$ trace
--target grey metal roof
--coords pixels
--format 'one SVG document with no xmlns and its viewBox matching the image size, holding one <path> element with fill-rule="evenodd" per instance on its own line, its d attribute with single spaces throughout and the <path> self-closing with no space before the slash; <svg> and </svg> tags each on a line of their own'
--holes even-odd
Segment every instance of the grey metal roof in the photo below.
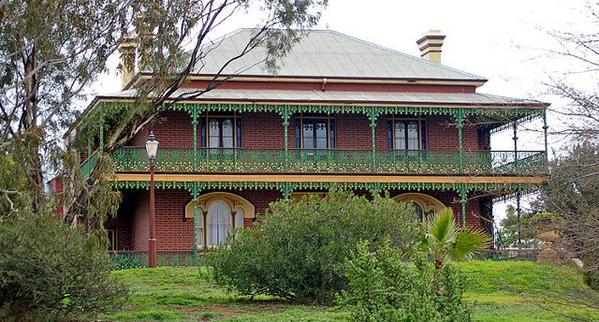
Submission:
<svg viewBox="0 0 599 322">
<path fill-rule="evenodd" d="M 291 52 L 280 60 L 276 76 L 307 77 L 388 78 L 472 80 L 480 81 L 485 79 L 481 77 L 387 48 L 331 30 L 310 30 L 299 43 L 295 44 Z M 221 67 L 230 59 L 241 52 L 257 29 L 240 29 L 215 42 L 202 62 L 202 67 L 193 72 L 197 74 L 216 74 Z M 262 47 L 257 47 L 238 60 L 234 61 L 224 70 L 223 74 L 235 74 L 257 76 L 274 76 L 266 68 L 263 61 L 266 56 L 266 49 Z"/>
<path fill-rule="evenodd" d="M 511 107 L 519 107 L 523 106 L 542 107 L 546 104 L 536 100 L 522 99 L 479 93 L 432 93 L 410 92 L 372 92 L 301 90 L 278 90 L 256 89 L 223 89 L 217 88 L 201 95 L 197 100 L 202 101 L 246 101 L 256 103 L 282 101 L 286 102 L 315 103 L 332 103 L 337 102 L 361 104 L 375 103 L 394 104 L 423 104 L 446 105 L 477 105 Z M 132 89 L 113 94 L 103 95 L 98 98 L 135 98 L 136 90 Z M 172 96 L 184 98 L 198 90 L 185 88 L 175 91 Z"/>
</svg>

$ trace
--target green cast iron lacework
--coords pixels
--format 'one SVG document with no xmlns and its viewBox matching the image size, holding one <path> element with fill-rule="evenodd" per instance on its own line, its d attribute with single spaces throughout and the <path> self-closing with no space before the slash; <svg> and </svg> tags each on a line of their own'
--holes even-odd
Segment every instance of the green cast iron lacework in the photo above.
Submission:
<svg viewBox="0 0 599 322">
<path fill-rule="evenodd" d="M 362 105 L 284 105 L 262 104 L 212 104 L 190 103 L 165 103 L 165 108 L 177 111 L 186 111 L 191 115 L 192 113 L 217 112 L 236 112 L 240 113 L 255 112 L 273 112 L 283 116 L 283 114 L 306 113 L 340 114 L 351 113 L 357 113 L 367 115 L 371 121 L 376 120 L 380 115 L 389 114 L 438 115 L 451 115 L 455 116 L 459 113 L 463 113 L 467 116 L 481 115 L 492 118 L 512 116 L 523 116 L 542 113 L 543 109 L 527 108 L 495 108 L 491 107 L 477 108 L 454 108 L 432 107 L 417 107 Z M 113 110 L 135 108 L 135 102 L 100 102 L 97 108 L 105 110 Z"/>
<path fill-rule="evenodd" d="M 485 191 L 532 191 L 544 188 L 545 185 L 532 184 L 498 183 L 476 183 L 472 184 L 452 183 L 424 183 L 420 182 L 406 183 L 361 183 L 307 182 L 294 183 L 280 182 L 195 182 L 196 186 L 194 188 L 194 182 L 164 182 L 160 181 L 155 183 L 157 189 L 177 189 L 186 190 L 191 193 L 195 188 L 197 191 L 216 190 L 279 190 L 284 195 L 289 195 L 292 191 L 313 190 L 323 190 L 327 191 L 332 189 L 351 190 L 366 190 L 378 193 L 388 191 L 402 190 L 419 191 L 433 190 L 438 191 L 447 191 L 449 190 L 458 192 Z M 115 189 L 138 189 L 149 190 L 149 181 L 114 181 L 113 185 Z"/>
<path fill-rule="evenodd" d="M 95 168 L 97 164 L 98 159 L 98 155 L 96 151 L 95 153 L 92 154 L 82 163 L 80 168 L 83 178 L 89 178 Z"/>
<path fill-rule="evenodd" d="M 424 151 L 420 150 L 406 151 L 338 150 L 316 150 L 250 149 L 227 149 L 203 148 L 198 150 L 181 148 L 160 148 L 156 161 L 156 172 L 166 172 L 233 173 L 298 173 L 321 174 L 339 173 L 358 174 L 433 174 L 506 175 L 536 175 L 545 173 L 546 158 L 543 151 L 476 151 L 472 152 L 446 151 Z M 125 147 L 113 152 L 115 172 L 146 172 L 149 162 L 145 149 L 141 147 Z"/>
<path fill-rule="evenodd" d="M 196 255 L 191 251 L 168 252 L 160 251 L 157 255 L 157 262 L 158 266 L 196 266 L 205 262 L 205 259 L 199 257 L 206 257 Z M 115 252 L 109 252 L 109 253 L 113 260 L 114 268 L 118 270 L 122 269 L 143 268 L 148 267 L 148 256 L 147 252 L 117 251 Z"/>
</svg>

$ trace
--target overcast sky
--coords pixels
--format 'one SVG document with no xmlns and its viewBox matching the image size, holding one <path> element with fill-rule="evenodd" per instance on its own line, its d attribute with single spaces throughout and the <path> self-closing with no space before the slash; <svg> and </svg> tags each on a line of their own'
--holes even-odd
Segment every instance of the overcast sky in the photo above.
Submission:
<svg viewBox="0 0 599 322">
<path fill-rule="evenodd" d="M 556 98 L 543 94 L 547 90 L 543 84 L 551 77 L 558 77 L 573 67 L 570 63 L 548 55 L 548 50 L 557 50 L 556 43 L 548 33 L 557 31 L 584 32 L 590 29 L 586 0 L 505 0 L 501 1 L 451 0 L 406 1 L 396 0 L 329 0 L 329 4 L 318 26 L 319 29 L 331 29 L 387 47 L 418 56 L 419 52 L 415 41 L 430 29 L 440 29 L 446 36 L 442 56 L 443 64 L 490 79 L 478 92 L 525 98 L 533 98 L 553 103 L 553 108 L 559 108 L 560 103 Z M 257 25 L 255 11 L 240 15 L 221 27 L 213 36 L 217 37 L 241 27 L 253 27 Z M 115 72 L 102 76 L 93 88 L 93 92 L 106 93 L 119 91 L 120 81 Z M 542 136 L 537 133 L 521 133 L 522 149 L 543 149 Z M 494 136 L 493 149 L 512 149 L 511 132 Z M 560 126 L 558 118 L 550 114 L 549 125 L 554 129 Z M 550 137 L 550 144 L 555 147 L 565 142 L 557 137 Z M 539 131 L 542 124 L 538 122 L 526 125 Z M 588 86 L 596 86 L 596 80 L 583 79 Z M 503 206 L 495 210 L 498 216 L 503 211 Z M 117 61 L 113 58 L 111 66 L 116 67 Z"/>
</svg>

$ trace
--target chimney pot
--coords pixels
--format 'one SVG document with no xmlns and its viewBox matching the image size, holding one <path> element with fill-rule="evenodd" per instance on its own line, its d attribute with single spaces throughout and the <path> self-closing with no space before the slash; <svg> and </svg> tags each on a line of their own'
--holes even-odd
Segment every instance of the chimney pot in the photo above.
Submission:
<svg viewBox="0 0 599 322">
<path fill-rule="evenodd" d="M 418 45 L 421 52 L 421 57 L 436 63 L 441 64 L 442 47 L 445 37 L 439 30 L 429 30 L 426 34 L 417 41 L 417 45 Z"/>
</svg>

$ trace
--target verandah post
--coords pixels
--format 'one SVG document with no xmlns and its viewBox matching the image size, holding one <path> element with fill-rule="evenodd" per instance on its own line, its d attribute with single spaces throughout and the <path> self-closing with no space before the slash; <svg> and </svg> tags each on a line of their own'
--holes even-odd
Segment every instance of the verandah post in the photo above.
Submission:
<svg viewBox="0 0 599 322">
<path fill-rule="evenodd" d="M 460 184 L 459 189 L 460 198 L 461 210 L 461 215 L 462 227 L 465 228 L 467 227 L 467 216 L 466 212 L 467 208 L 467 190 L 465 184 Z"/>
<path fill-rule="evenodd" d="M 197 105 L 194 104 L 192 108 L 192 114 L 193 136 L 193 170 L 194 172 L 198 170 L 198 145 L 197 134 L 198 120 L 198 116 Z"/>
<path fill-rule="evenodd" d="M 286 172 L 288 170 L 289 162 L 289 151 L 288 132 L 290 115 L 289 114 L 289 107 L 285 104 L 282 116 L 283 121 L 284 135 L 284 139 L 285 161 L 285 168 Z"/>
<path fill-rule="evenodd" d="M 512 138 L 514 142 L 514 167 L 515 173 L 518 173 L 519 164 L 518 159 L 518 152 L 517 143 L 518 139 L 517 132 L 517 121 L 514 121 L 512 127 L 513 125 L 513 138 Z"/>
<path fill-rule="evenodd" d="M 192 196 L 194 203 L 193 202 L 194 208 L 194 238 L 193 257 L 194 265 L 199 265 L 199 257 L 200 237 L 199 231 L 200 227 L 200 215 L 199 211 L 198 198 L 199 194 L 197 182 L 193 182 L 192 191 Z"/>
<path fill-rule="evenodd" d="M 458 130 L 458 134 L 459 156 L 459 172 L 460 174 L 464 174 L 464 150 L 463 137 L 464 115 L 464 111 L 460 108 L 457 113 L 456 118 L 456 125 Z"/>
<path fill-rule="evenodd" d="M 376 125 L 378 117 L 378 112 L 379 111 L 375 110 L 375 107 L 371 107 L 371 112 L 370 110 L 369 118 L 371 131 L 371 135 L 372 157 L 372 172 L 375 173 L 376 171 Z"/>
<path fill-rule="evenodd" d="M 104 148 L 104 123 L 105 119 L 104 110 L 104 105 L 100 105 L 101 109 L 100 114 L 100 120 L 99 139 L 99 148 L 100 152 L 103 152 Z"/>
<path fill-rule="evenodd" d="M 543 111 L 543 122 L 544 140 L 544 144 L 545 158 L 545 162 L 548 162 L 548 134 L 547 115 L 547 110 L 546 107 Z"/>
<path fill-rule="evenodd" d="M 198 249 L 200 246 L 200 236 L 199 232 L 200 226 L 200 217 L 198 203 L 198 198 L 199 194 L 197 182 L 193 182 L 192 190 L 192 194 L 194 209 L 194 236 L 193 259 L 194 265 L 199 265 L 199 258 Z M 194 104 L 192 108 L 193 141 L 193 163 L 192 168 L 194 172 L 198 170 L 198 143 L 197 136 L 198 118 L 198 114 L 197 105 Z"/>
</svg>

